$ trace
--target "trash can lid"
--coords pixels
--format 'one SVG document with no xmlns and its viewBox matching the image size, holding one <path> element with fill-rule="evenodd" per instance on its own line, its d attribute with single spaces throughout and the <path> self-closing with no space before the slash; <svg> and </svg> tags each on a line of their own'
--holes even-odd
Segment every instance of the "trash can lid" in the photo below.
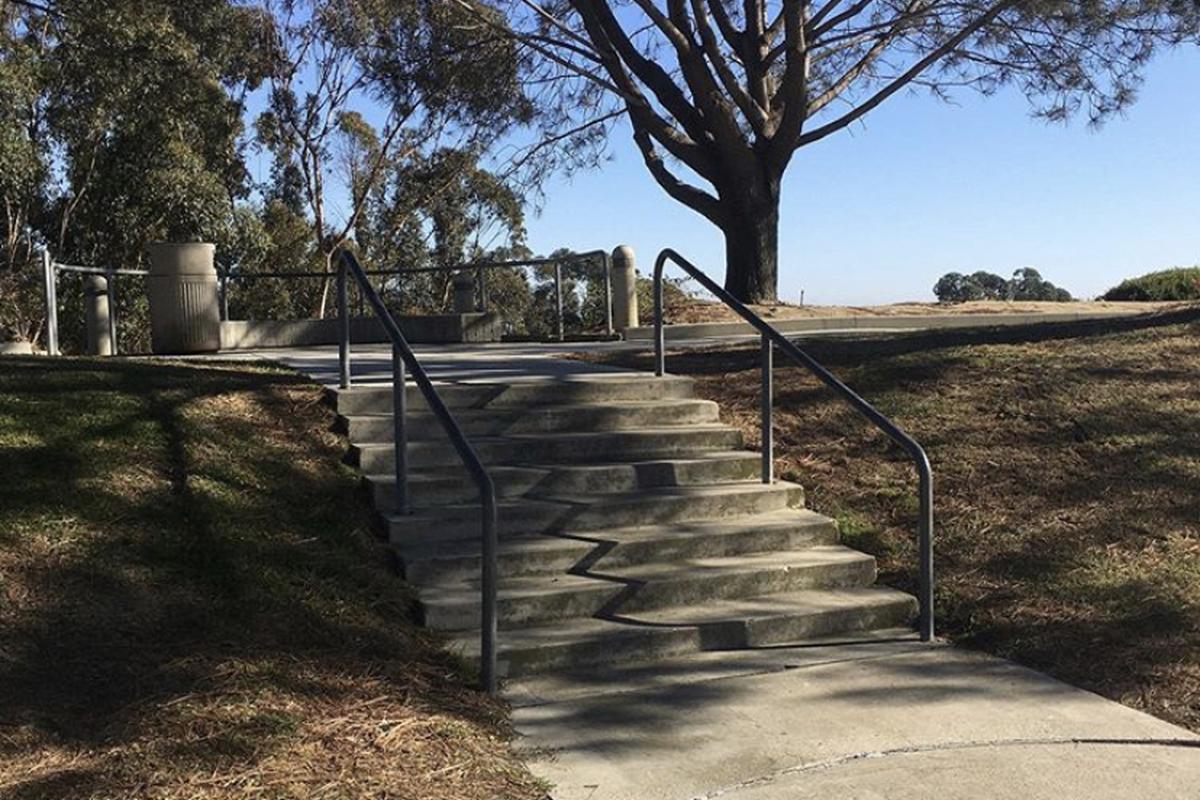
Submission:
<svg viewBox="0 0 1200 800">
<path fill-rule="evenodd" d="M 149 273 L 151 277 L 167 277 L 187 275 L 215 277 L 217 273 L 214 263 L 215 251 L 215 243 L 152 243 L 147 246 L 149 257 Z"/>
</svg>

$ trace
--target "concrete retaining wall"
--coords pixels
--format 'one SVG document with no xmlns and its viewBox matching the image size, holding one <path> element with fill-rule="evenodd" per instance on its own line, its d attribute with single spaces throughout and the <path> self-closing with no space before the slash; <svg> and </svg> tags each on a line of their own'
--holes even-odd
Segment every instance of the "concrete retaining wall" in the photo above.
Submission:
<svg viewBox="0 0 1200 800">
<path fill-rule="evenodd" d="M 941 315 L 812 317 L 788 319 L 765 319 L 776 329 L 785 333 L 836 331 L 898 331 L 994 327 L 1126 318 L 1146 313 L 1143 309 L 1131 310 L 1048 313 L 1017 313 Z M 742 322 L 667 325 L 663 334 L 666 340 L 684 340 L 717 337 L 754 335 L 756 332 L 749 324 Z M 630 340 L 651 340 L 654 334 L 653 325 L 626 329 L 626 338 Z"/>
<path fill-rule="evenodd" d="M 330 345 L 338 343 L 338 319 L 322 319 L 318 320 L 262 320 L 221 322 L 221 350 L 320 345 Z M 401 330 L 410 343 L 475 343 L 499 341 L 502 333 L 502 318 L 496 313 L 456 314 L 408 316 L 396 317 Z M 355 343 L 383 343 L 389 341 L 380 321 L 372 316 L 351 318 L 351 341 Z"/>
</svg>

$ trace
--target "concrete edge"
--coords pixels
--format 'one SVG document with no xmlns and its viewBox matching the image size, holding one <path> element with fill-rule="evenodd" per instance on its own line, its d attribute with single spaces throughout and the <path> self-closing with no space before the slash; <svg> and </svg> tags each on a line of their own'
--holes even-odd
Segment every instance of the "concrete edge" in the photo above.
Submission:
<svg viewBox="0 0 1200 800">
<path fill-rule="evenodd" d="M 866 316 L 837 316 L 765 320 L 782 333 L 837 331 L 901 331 L 1007 327 L 1072 322 L 1098 321 L 1156 315 L 1160 311 L 1130 310 L 1048 313 L 1011 313 L 952 315 Z M 668 341 L 753 335 L 756 331 L 746 322 L 723 322 L 667 325 L 663 334 Z M 626 340 L 651 340 L 654 334 L 654 326 L 640 326 L 625 330 Z"/>
</svg>

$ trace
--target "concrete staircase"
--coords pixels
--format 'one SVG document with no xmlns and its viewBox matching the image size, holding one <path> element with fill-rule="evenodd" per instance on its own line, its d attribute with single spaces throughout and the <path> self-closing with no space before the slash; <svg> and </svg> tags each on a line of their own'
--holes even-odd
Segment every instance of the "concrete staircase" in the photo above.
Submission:
<svg viewBox="0 0 1200 800">
<path fill-rule="evenodd" d="M 758 647 L 907 624 L 916 616 L 915 598 L 877 585 L 874 558 L 840 545 L 835 522 L 804 508 L 804 489 L 788 482 L 760 483 L 758 453 L 743 451 L 740 432 L 719 422 L 717 404 L 695 398 L 690 379 L 627 373 L 509 382 L 448 384 L 438 390 L 494 476 L 500 501 L 499 610 L 501 674 L 513 676 L 566 667 L 662 658 L 704 650 Z M 409 581 L 418 588 L 426 625 L 447 632 L 466 656 L 478 652 L 480 545 L 478 494 L 416 388 L 409 387 L 409 446 L 411 515 L 399 517 L 391 512 L 394 490 L 390 386 L 366 386 L 336 393 L 338 416 Z"/>
</svg>

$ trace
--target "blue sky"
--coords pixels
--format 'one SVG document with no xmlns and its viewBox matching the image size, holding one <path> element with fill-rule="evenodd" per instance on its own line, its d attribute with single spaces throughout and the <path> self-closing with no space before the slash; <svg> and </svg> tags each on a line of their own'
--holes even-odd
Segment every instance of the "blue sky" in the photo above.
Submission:
<svg viewBox="0 0 1200 800">
<path fill-rule="evenodd" d="M 954 107 L 921 95 L 897 96 L 868 117 L 864 126 L 830 137 L 797 153 L 785 181 L 781 228 L 780 297 L 817 304 L 866 304 L 932 298 L 931 287 L 944 272 L 984 269 L 1005 275 L 1028 265 L 1081 298 L 1094 296 L 1130 275 L 1175 265 L 1200 263 L 1200 69 L 1200 48 L 1161 55 L 1149 68 L 1138 102 L 1125 114 L 1093 132 L 1081 119 L 1063 127 L 1030 118 L 1027 100 L 1013 91 L 987 99 L 963 93 Z M 527 220 L 532 250 L 546 253 L 563 246 L 581 250 L 631 244 L 646 270 L 661 247 L 672 246 L 715 275 L 723 274 L 723 243 L 717 228 L 661 193 L 644 168 L 625 128 L 614 130 L 611 161 L 600 169 L 550 183 L 543 212 Z"/>
</svg>

